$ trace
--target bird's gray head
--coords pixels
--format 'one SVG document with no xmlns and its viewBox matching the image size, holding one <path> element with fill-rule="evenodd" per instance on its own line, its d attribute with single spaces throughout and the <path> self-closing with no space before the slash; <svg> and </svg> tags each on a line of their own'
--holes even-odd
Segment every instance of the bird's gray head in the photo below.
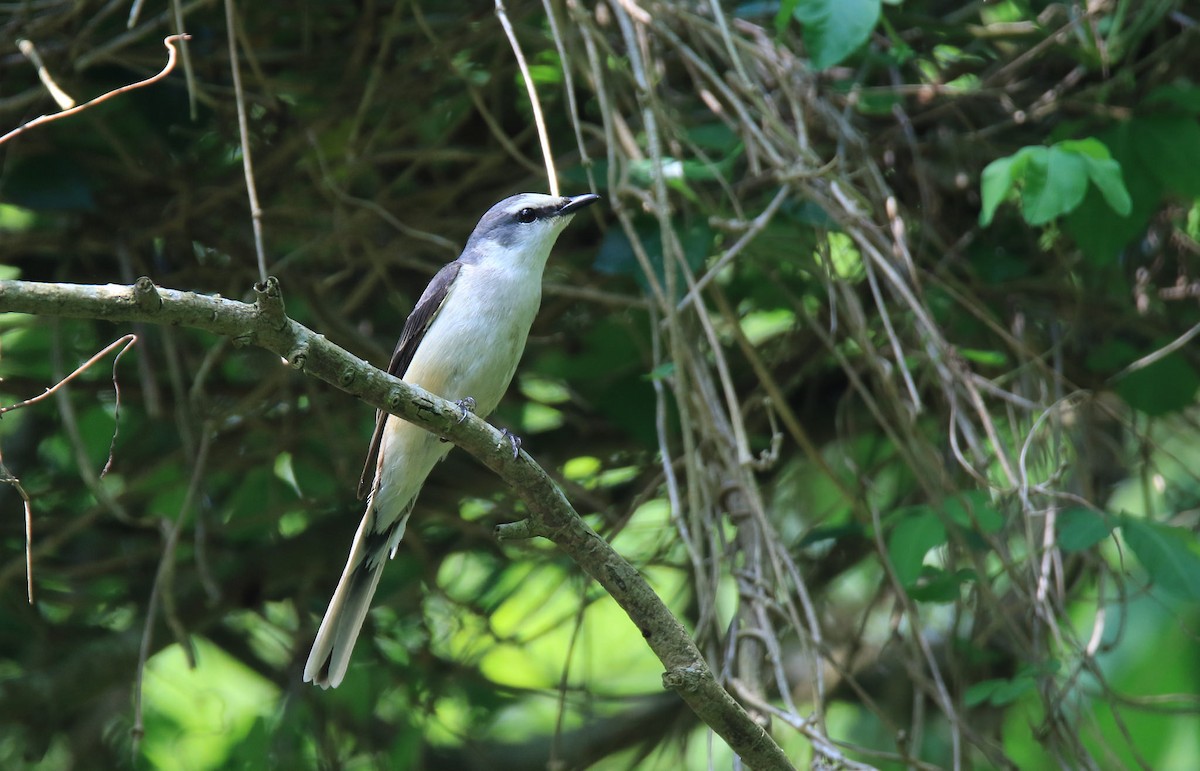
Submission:
<svg viewBox="0 0 1200 771">
<path fill-rule="evenodd" d="M 558 197 L 534 193 L 521 193 L 502 200 L 485 213 L 470 236 L 462 257 L 465 262 L 476 262 L 486 254 L 493 254 L 498 251 L 525 259 L 540 260 L 543 264 L 558 236 L 578 210 L 599 200 L 599 196 L 592 194 Z"/>
</svg>

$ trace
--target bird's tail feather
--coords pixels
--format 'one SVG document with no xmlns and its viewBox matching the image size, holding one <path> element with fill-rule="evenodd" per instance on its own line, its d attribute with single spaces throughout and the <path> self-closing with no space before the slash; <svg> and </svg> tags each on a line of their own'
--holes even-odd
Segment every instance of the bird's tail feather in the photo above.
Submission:
<svg viewBox="0 0 1200 771">
<path fill-rule="evenodd" d="M 364 519 L 357 534 L 346 565 L 319 629 L 304 671 L 304 681 L 313 683 L 323 688 L 337 687 L 345 675 L 351 654 L 379 582 L 386 559 L 386 551 L 379 549 L 378 539 L 368 532 L 372 518 L 369 514 Z"/>
</svg>

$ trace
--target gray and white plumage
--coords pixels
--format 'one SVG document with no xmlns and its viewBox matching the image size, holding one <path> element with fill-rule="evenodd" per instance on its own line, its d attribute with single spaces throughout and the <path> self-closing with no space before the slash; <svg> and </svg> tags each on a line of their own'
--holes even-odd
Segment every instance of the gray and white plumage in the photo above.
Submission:
<svg viewBox="0 0 1200 771">
<path fill-rule="evenodd" d="M 485 418 L 499 403 L 513 377 L 540 303 L 542 271 L 558 236 L 575 212 L 599 199 L 593 194 L 562 198 L 524 192 L 497 203 L 481 218 L 459 258 L 443 267 L 430 282 L 408 318 L 387 371 L 450 401 L 473 398 L 477 415 Z M 346 566 L 319 629 L 304 671 L 304 680 L 328 689 L 341 682 L 387 558 L 395 553 L 421 487 L 435 464 L 453 447 L 419 427 L 380 411 L 359 487 L 359 496 L 367 498 L 366 510 L 355 537 Z"/>
</svg>

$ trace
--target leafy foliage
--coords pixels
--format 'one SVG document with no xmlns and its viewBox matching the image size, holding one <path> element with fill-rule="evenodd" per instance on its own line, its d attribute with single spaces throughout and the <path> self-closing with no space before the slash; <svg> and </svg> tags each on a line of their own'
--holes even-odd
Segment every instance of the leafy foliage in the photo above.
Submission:
<svg viewBox="0 0 1200 771">
<path fill-rule="evenodd" d="M 592 525 L 638 565 L 751 709 L 774 712 L 771 732 L 801 765 L 1159 767 L 1195 755 L 1197 559 L 1200 217 L 1200 56 L 1194 19 L 1179 0 L 1059 5 L 792 1 L 722 7 L 665 2 L 576 4 L 508 5 L 543 105 L 565 192 L 600 191 L 606 202 L 566 230 L 548 270 L 542 310 L 516 381 L 494 421 L 515 429 Z M 0 486 L 5 559 L 0 566 L 0 767 L 111 768 L 128 762 L 135 725 L 131 702 L 144 630 L 150 625 L 139 765 L 160 767 L 659 768 L 730 766 L 732 758 L 661 685 L 660 668 L 622 612 L 544 541 L 497 545 L 492 527 L 521 517 L 519 504 L 468 458 L 453 452 L 429 480 L 399 555 L 389 566 L 345 684 L 330 693 L 300 688 L 299 669 L 362 510 L 353 496 L 372 412 L 260 353 L 189 330 L 141 326 L 138 346 L 117 364 L 101 362 L 51 398 L 0 419 L 0 460 L 31 497 L 36 605 L 25 605 L 22 501 L 12 483 Z M 431 273 L 455 254 L 481 211 L 509 192 L 546 189 L 524 84 L 496 19 L 473 3 L 416 3 L 291 8 L 241 3 L 237 25 L 252 153 L 270 265 L 293 317 L 379 365 Z M 148 275 L 160 285 L 242 298 L 257 279 L 222 9 L 203 3 L 185 8 L 194 91 L 183 74 L 0 145 L 0 278 L 106 284 Z M 4 29 L 35 42 L 58 83 L 80 101 L 158 70 L 167 16 L 127 24 L 114 7 L 90 1 L 9 7 Z M 36 396 L 127 327 L 0 314 L 0 405 Z M 0 118 L 8 128 L 54 108 L 31 65 L 15 55 L 0 60 Z"/>
</svg>

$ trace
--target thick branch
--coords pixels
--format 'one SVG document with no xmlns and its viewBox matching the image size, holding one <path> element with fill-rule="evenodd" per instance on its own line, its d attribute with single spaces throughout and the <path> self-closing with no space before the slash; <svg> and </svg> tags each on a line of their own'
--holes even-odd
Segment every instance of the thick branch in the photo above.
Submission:
<svg viewBox="0 0 1200 771">
<path fill-rule="evenodd" d="M 329 383 L 371 405 L 412 422 L 459 445 L 500 476 L 526 502 L 532 521 L 530 531 L 548 537 L 606 590 L 626 612 L 665 667 L 664 685 L 675 690 L 707 725 L 719 734 L 749 767 L 757 769 L 789 769 L 793 767 L 779 747 L 716 680 L 688 633 L 634 568 L 580 518 L 552 479 L 523 451 L 514 460 L 508 440 L 485 421 L 472 417 L 459 423 L 463 413 L 456 405 L 380 371 L 286 316 L 276 279 L 254 286 L 259 299 L 254 304 L 157 287 L 146 277 L 131 286 L 58 284 L 0 280 L 0 311 L 193 327 L 231 338 L 236 345 L 257 345 L 282 357 L 294 367 Z"/>
</svg>

